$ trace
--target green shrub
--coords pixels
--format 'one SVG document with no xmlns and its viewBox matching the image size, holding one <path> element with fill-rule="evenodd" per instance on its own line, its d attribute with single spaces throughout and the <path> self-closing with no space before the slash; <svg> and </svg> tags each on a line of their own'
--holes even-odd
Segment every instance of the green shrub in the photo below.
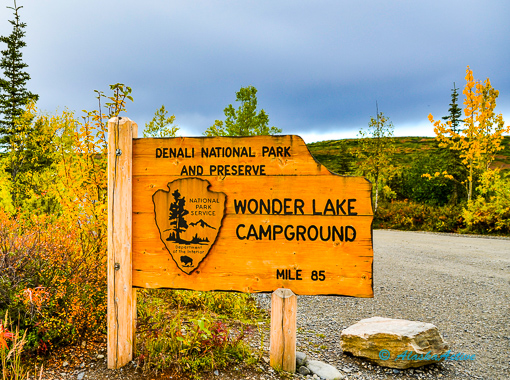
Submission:
<svg viewBox="0 0 510 380">
<path fill-rule="evenodd" d="M 237 319 L 244 321 L 255 319 L 262 317 L 261 311 L 258 307 L 254 299 L 248 294 L 233 292 L 224 292 L 214 291 L 206 292 L 183 290 L 174 290 L 172 291 L 160 290 L 158 297 L 164 297 L 169 304 L 175 307 L 184 307 L 204 312 L 213 313 L 217 314 L 220 318 Z"/>
<path fill-rule="evenodd" d="M 419 230 L 423 231 L 444 232 L 458 232 L 460 228 L 464 228 L 464 220 L 462 216 L 462 210 L 460 206 L 444 205 L 446 206 L 435 206 L 422 204 L 406 201 L 395 201 L 390 203 L 384 203 L 380 205 L 374 218 L 374 228 L 415 231 Z"/>
<path fill-rule="evenodd" d="M 251 362 L 256 360 L 252 355 L 248 345 L 244 342 L 244 338 L 252 332 L 249 324 L 255 318 L 268 317 L 256 307 L 254 300 L 249 295 L 223 292 L 207 292 L 164 290 L 138 290 L 137 349 L 136 355 L 138 362 L 145 372 L 173 369 L 190 374 L 193 378 L 200 378 L 200 372 L 223 368 L 231 364 L 243 361 Z M 241 323 L 235 319 L 243 319 L 248 323 Z"/>
<path fill-rule="evenodd" d="M 389 186 L 395 191 L 397 199 L 402 200 L 407 199 L 414 202 L 442 206 L 446 204 L 454 204 L 465 199 L 467 195 L 466 191 L 456 178 L 463 178 L 465 175 L 465 169 L 458 165 L 458 159 L 455 152 L 443 149 L 438 149 L 434 155 L 426 154 L 415 157 L 406 166 L 402 166 L 399 174 L 390 181 Z M 434 173 L 438 171 L 441 172 L 445 171 L 453 175 L 451 179 L 441 176 L 430 179 L 425 178 L 421 175 L 428 173 Z"/>
<path fill-rule="evenodd" d="M 475 199 L 468 202 L 466 207 L 463 212 L 467 227 L 464 231 L 484 234 L 487 233 L 506 234 L 510 234 L 510 177 L 503 178 L 498 171 L 489 170 L 482 175 L 481 182 L 477 189 L 479 194 Z"/>
</svg>

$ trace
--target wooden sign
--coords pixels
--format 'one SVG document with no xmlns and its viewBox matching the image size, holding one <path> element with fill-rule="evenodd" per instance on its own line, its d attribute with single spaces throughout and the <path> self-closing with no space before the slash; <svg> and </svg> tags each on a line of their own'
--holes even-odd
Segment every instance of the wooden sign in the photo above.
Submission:
<svg viewBox="0 0 510 380">
<path fill-rule="evenodd" d="M 270 292 L 282 287 L 290 289 L 297 294 L 324 294 L 372 297 L 372 224 L 371 185 L 365 178 L 334 175 L 313 159 L 302 139 L 297 136 L 257 136 L 253 137 L 153 138 L 133 139 L 132 190 L 133 197 L 132 280 L 133 287 L 208 290 L 230 290 L 246 292 Z"/>
<path fill-rule="evenodd" d="M 229 290 L 245 292 L 274 292 L 272 300 L 271 366 L 295 372 L 296 294 L 331 294 L 373 298 L 372 281 L 372 226 L 371 184 L 363 178 L 334 175 L 313 159 L 302 139 L 296 136 L 268 136 L 233 138 L 182 138 L 136 139 L 137 125 L 128 118 L 119 117 L 108 120 L 108 151 L 108 368 L 120 368 L 132 360 L 135 340 L 136 312 L 136 287 L 206 290 Z"/>
</svg>

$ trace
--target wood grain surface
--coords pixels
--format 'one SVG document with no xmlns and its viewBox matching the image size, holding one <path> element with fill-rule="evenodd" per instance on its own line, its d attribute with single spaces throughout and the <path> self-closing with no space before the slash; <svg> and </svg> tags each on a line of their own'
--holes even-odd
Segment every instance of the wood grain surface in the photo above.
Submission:
<svg viewBox="0 0 510 380">
<path fill-rule="evenodd" d="M 296 373 L 296 331 L 297 309 L 297 296 L 289 289 L 281 288 L 276 290 L 272 293 L 271 306 L 270 354 L 270 364 L 273 368 L 293 373 Z"/>
<path fill-rule="evenodd" d="M 108 123 L 108 141 L 109 145 L 108 158 L 108 256 L 107 265 L 108 287 L 107 303 L 108 307 L 107 320 L 108 332 L 107 336 L 108 344 L 107 350 L 108 368 L 113 369 L 120 368 L 132 360 L 135 334 L 136 306 L 136 291 L 133 291 L 132 276 L 132 228 L 133 224 L 132 199 L 132 138 L 137 135 L 137 125 L 128 118 L 111 118 Z"/>
<path fill-rule="evenodd" d="M 302 139 L 297 136 L 257 136 L 238 138 L 150 138 L 133 140 L 133 286 L 137 287 L 254 292 L 270 292 L 282 287 L 290 289 L 297 294 L 322 294 L 372 297 L 372 224 L 371 185 L 365 178 L 334 175 L 313 159 Z M 226 194 L 225 212 L 216 240 L 200 264 L 188 274 L 178 264 L 186 265 L 173 258 L 163 240 L 171 238 L 162 235 L 157 225 L 153 197 L 158 191 L 169 191 L 169 185 L 177 190 L 185 178 L 207 181 L 209 191 Z M 207 206 L 188 189 L 180 192 L 185 200 L 186 224 L 208 221 L 202 210 Z M 168 218 L 170 205 L 174 200 L 168 195 L 168 201 L 159 201 L 162 218 Z"/>
</svg>

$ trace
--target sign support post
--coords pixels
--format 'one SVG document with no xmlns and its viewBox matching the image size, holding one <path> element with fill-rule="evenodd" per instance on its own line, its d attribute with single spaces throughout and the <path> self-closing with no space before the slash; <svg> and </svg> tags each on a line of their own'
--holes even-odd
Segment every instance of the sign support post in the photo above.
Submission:
<svg viewBox="0 0 510 380">
<path fill-rule="evenodd" d="M 272 293 L 271 312 L 270 352 L 270 363 L 271 367 L 293 373 L 296 371 L 296 326 L 297 304 L 297 297 L 290 289 L 280 288 Z"/>
<path fill-rule="evenodd" d="M 125 117 L 118 117 L 108 120 L 108 256 L 107 267 L 108 283 L 107 344 L 108 368 L 113 369 L 120 368 L 132 360 L 135 330 L 136 310 L 136 294 L 133 290 L 132 281 L 132 138 L 137 135 L 137 124 Z"/>
</svg>

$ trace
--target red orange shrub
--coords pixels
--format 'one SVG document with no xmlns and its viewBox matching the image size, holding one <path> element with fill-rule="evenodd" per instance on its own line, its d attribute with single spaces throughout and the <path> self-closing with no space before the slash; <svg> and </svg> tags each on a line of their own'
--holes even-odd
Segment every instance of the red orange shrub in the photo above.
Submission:
<svg viewBox="0 0 510 380">
<path fill-rule="evenodd" d="M 3 307 L 10 309 L 13 316 L 19 316 L 21 328 L 28 329 L 27 340 L 32 347 L 44 344 L 56 344 L 73 342 L 83 338 L 90 331 L 105 331 L 106 301 L 106 288 L 105 251 L 97 252 L 87 249 L 88 245 L 83 238 L 83 232 L 69 224 L 64 218 L 34 217 L 29 222 L 14 218 L 10 218 L 4 213 L 0 213 L 0 242 L 2 247 L 20 247 L 16 250 L 0 248 L 0 258 L 2 274 L 11 271 L 11 276 L 2 276 L 3 280 L 10 283 L 11 292 L 2 300 Z M 22 245 L 30 242 L 25 251 Z"/>
</svg>

